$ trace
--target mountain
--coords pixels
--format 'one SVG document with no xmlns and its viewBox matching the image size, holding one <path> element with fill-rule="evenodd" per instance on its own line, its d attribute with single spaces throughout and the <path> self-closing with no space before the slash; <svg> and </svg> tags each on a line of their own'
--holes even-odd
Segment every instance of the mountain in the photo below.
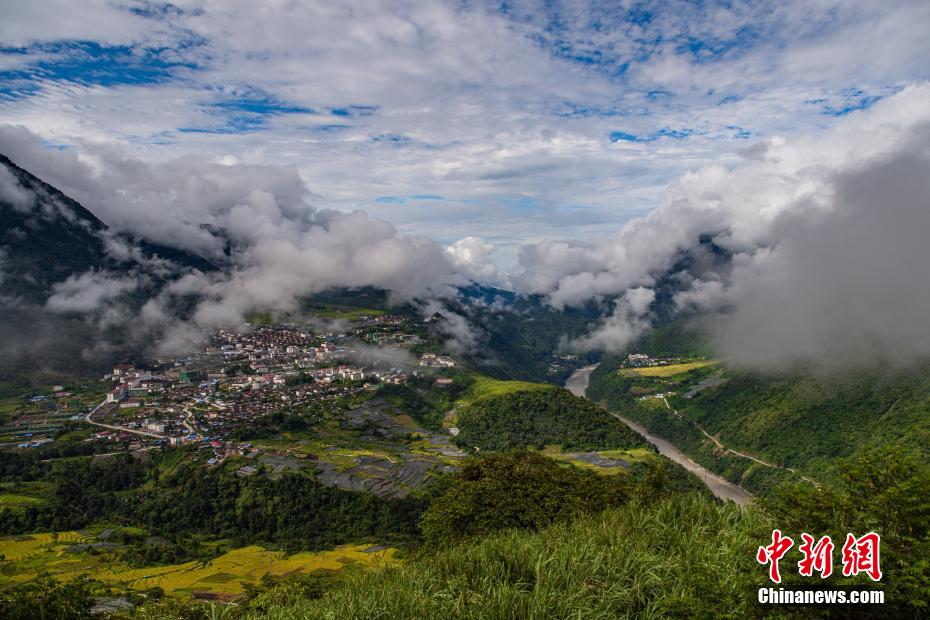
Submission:
<svg viewBox="0 0 930 620">
<path fill-rule="evenodd" d="M 57 283 L 92 270 L 128 271 L 142 262 L 159 258 L 169 260 L 180 268 L 191 268 L 206 271 L 216 269 L 209 261 L 187 252 L 116 234 L 89 210 L 57 189 L 13 163 L 8 157 L 0 155 L 0 271 L 3 275 L 3 295 L 42 304 Z M 138 256 L 119 261 L 108 248 L 108 244 L 118 244 L 139 249 Z"/>
<path fill-rule="evenodd" d="M 691 368 L 682 364 L 682 373 L 643 374 L 621 368 L 624 356 L 606 356 L 591 378 L 587 396 L 642 424 L 649 432 L 667 439 L 699 463 L 756 494 L 765 495 L 781 482 L 800 480 L 801 474 L 825 486 L 837 486 L 843 461 L 879 447 L 905 452 L 924 449 L 930 442 L 930 361 L 904 368 L 884 368 L 876 365 L 851 368 L 798 367 L 778 373 L 753 372 L 723 363 Z M 648 333 L 627 349 L 655 357 L 703 357 L 712 353 L 707 341 L 687 320 L 678 320 Z M 642 394 L 668 393 L 669 407 L 641 398 Z M 721 448 L 721 444 L 728 449 L 753 456 L 757 461 Z"/>
<path fill-rule="evenodd" d="M 130 320 L 148 299 L 169 281 L 192 270 L 211 271 L 217 268 L 209 261 L 190 253 L 114 232 L 87 208 L 0 154 L 0 309 L 4 317 L 0 325 L 0 342 L 4 343 L 0 356 L 0 392 L 17 392 L 35 383 L 34 373 L 90 373 L 128 354 L 138 344 L 125 336 L 125 320 L 115 324 L 112 320 L 96 322 L 93 315 L 70 310 L 96 304 L 82 300 L 90 297 L 90 285 L 115 287 L 111 301 L 118 301 L 120 314 Z M 60 304 L 50 309 L 48 301 L 65 286 L 71 306 Z M 93 311 L 114 311 L 114 304 Z M 75 285 L 68 287 L 69 278 Z"/>
</svg>

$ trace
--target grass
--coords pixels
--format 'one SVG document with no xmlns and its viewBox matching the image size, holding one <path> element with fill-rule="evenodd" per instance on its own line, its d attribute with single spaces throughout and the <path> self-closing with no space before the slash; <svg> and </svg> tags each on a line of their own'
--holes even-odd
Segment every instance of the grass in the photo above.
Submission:
<svg viewBox="0 0 930 620">
<path fill-rule="evenodd" d="M 367 308 L 361 308 L 345 306 L 340 306 L 333 304 L 315 304 L 312 308 L 308 310 L 308 313 L 321 318 L 332 319 L 357 320 L 364 316 L 374 317 L 375 316 L 381 316 L 385 314 L 384 310 L 379 310 Z"/>
<path fill-rule="evenodd" d="M 753 556 L 761 531 L 761 520 L 754 512 L 742 512 L 734 505 L 722 505 L 694 496 L 680 496 L 651 505 L 634 504 L 538 532 L 508 531 L 477 542 L 444 549 L 403 566 L 359 575 L 349 575 L 319 599 L 276 604 L 251 617 L 275 619 L 424 618 L 571 618 L 754 617 L 755 585 L 762 579 Z"/>
<path fill-rule="evenodd" d="M 456 404 L 459 405 L 467 404 L 480 399 L 504 395 L 516 392 L 532 390 L 546 390 L 555 389 L 553 385 L 548 384 L 528 382 L 524 381 L 508 381 L 495 379 L 481 375 L 477 375 L 468 395 L 460 399 Z"/>
<path fill-rule="evenodd" d="M 647 367 L 631 369 L 624 369 L 619 372 L 648 377 L 668 377 L 688 372 L 700 368 L 720 363 L 715 360 L 699 360 L 691 362 L 661 366 Z"/>
<path fill-rule="evenodd" d="M 604 475 L 613 475 L 629 472 L 625 467 L 602 467 L 570 456 L 581 451 L 563 452 L 561 446 L 549 445 L 543 450 L 543 454 L 551 458 L 566 462 L 578 467 L 591 470 Z M 650 448 L 633 448 L 628 449 L 596 450 L 597 454 L 609 459 L 626 461 L 628 463 L 645 462 L 659 458 Z"/>
<path fill-rule="evenodd" d="M 643 462 L 658 458 L 655 453 L 651 448 L 633 448 L 624 450 L 601 450 L 597 452 L 607 458 L 624 460 L 628 462 Z"/>
</svg>

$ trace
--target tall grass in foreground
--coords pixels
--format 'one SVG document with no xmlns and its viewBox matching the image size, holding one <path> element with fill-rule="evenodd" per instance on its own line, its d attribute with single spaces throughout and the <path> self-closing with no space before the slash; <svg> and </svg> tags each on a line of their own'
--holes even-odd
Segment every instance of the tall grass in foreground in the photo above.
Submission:
<svg viewBox="0 0 930 620">
<path fill-rule="evenodd" d="M 318 600 L 300 600 L 269 607 L 261 617 L 274 619 L 417 618 L 571 618 L 750 617 L 759 614 L 753 603 L 760 580 L 754 556 L 762 526 L 761 517 L 752 512 L 740 512 L 734 505 L 719 505 L 697 496 L 678 496 L 649 505 L 636 503 L 536 533 L 509 531 L 478 542 L 445 549 L 400 568 L 357 574 L 340 583 Z"/>
</svg>

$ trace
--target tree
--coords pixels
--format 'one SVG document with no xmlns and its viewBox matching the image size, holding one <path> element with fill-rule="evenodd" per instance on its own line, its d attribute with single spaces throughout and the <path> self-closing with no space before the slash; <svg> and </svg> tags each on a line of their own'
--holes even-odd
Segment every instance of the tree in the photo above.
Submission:
<svg viewBox="0 0 930 620">
<path fill-rule="evenodd" d="M 450 489 L 433 501 L 422 517 L 420 526 L 428 545 L 453 544 L 465 539 L 482 537 L 498 529 L 521 528 L 535 531 L 557 521 L 567 520 L 580 513 L 596 512 L 625 502 L 631 494 L 631 485 L 624 476 L 604 476 L 562 464 L 534 452 L 516 451 L 506 453 L 492 454 L 467 461 L 460 472 L 450 477 Z"/>
<path fill-rule="evenodd" d="M 93 599 L 91 595 L 88 581 L 84 578 L 61 583 L 50 578 L 46 578 L 0 593 L 0 616 L 6 620 L 73 620 L 92 617 L 90 611 L 93 605 Z"/>
</svg>

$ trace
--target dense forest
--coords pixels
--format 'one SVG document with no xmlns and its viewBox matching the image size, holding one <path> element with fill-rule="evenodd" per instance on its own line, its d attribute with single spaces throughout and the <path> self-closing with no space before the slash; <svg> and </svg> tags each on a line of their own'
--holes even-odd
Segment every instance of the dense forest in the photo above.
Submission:
<svg viewBox="0 0 930 620">
<path fill-rule="evenodd" d="M 576 397 L 566 390 L 559 388 L 518 391 L 479 399 L 461 408 L 457 416 L 456 424 L 460 431 L 455 440 L 460 446 L 477 447 L 483 450 L 504 450 L 512 448 L 532 447 L 541 448 L 549 444 L 557 444 L 567 449 L 590 450 L 604 448 L 633 448 L 647 445 L 638 435 L 598 406 Z"/>
<path fill-rule="evenodd" d="M 794 468 L 823 483 L 834 486 L 840 480 L 835 461 L 874 446 L 892 445 L 903 449 L 930 445 L 930 418 L 925 414 L 930 406 L 930 384 L 924 367 L 908 372 L 879 370 L 836 373 L 795 373 L 777 376 L 730 370 L 723 371 L 723 384 L 686 399 L 682 390 L 668 400 L 682 415 L 682 420 L 663 407 L 648 406 L 636 398 L 639 393 L 669 389 L 671 382 L 616 373 L 617 360 L 608 360 L 592 374 L 588 394 L 593 400 L 605 402 L 610 408 L 645 425 L 652 432 L 671 441 L 701 463 L 755 492 L 766 492 L 792 475 L 784 471 L 767 468 L 721 451 L 700 432 L 695 423 L 719 438 L 727 447 L 747 452 L 772 463 Z M 694 385 L 711 370 L 706 369 L 674 379 L 682 386 Z"/>
<path fill-rule="evenodd" d="M 606 476 L 573 467 L 566 467 L 537 453 L 520 451 L 470 459 L 452 479 L 449 489 L 433 501 L 423 516 L 421 525 L 426 543 L 433 546 L 453 544 L 469 539 L 480 538 L 499 530 L 518 528 L 536 531 L 556 522 L 569 520 L 582 514 L 599 512 L 609 507 L 624 504 L 633 493 L 634 483 L 629 476 Z"/>
<path fill-rule="evenodd" d="M 0 508 L 0 531 L 4 534 L 79 529 L 97 521 L 119 522 L 141 526 L 153 534 L 175 541 L 198 537 L 226 538 L 236 547 L 257 542 L 275 545 L 289 551 L 325 549 L 351 540 L 375 538 L 397 544 L 409 543 L 420 537 L 415 524 L 426 503 L 420 499 L 385 500 L 368 493 L 347 491 L 322 485 L 312 475 L 291 472 L 274 479 L 268 476 L 238 477 L 229 467 L 206 467 L 186 462 L 171 463 L 177 455 L 156 456 L 150 462 L 121 455 L 105 460 L 77 459 L 44 463 L 28 455 L 0 453 L 2 481 L 41 480 L 52 489 L 44 503 L 23 509 Z"/>
</svg>

